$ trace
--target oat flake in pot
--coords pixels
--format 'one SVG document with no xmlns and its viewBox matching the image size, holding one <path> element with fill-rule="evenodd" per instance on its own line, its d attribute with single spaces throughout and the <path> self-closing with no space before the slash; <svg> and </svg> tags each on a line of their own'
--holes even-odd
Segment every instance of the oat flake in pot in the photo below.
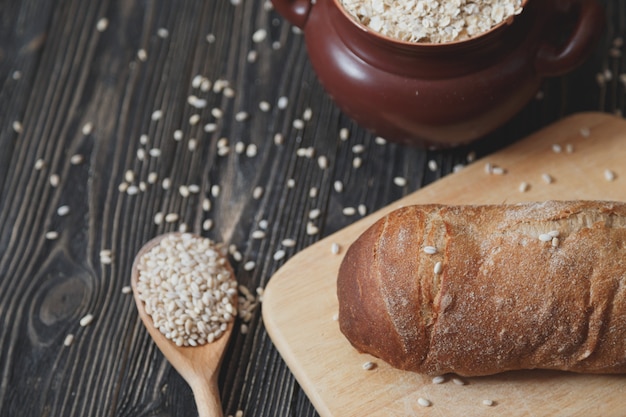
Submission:
<svg viewBox="0 0 626 417">
<path fill-rule="evenodd" d="M 444 43 L 458 41 L 477 36 L 485 32 L 514 15 L 521 13 L 522 9 L 522 0 L 478 0 L 474 1 L 462 0 L 443 1 L 431 0 L 341 0 L 342 5 L 354 17 L 364 25 L 381 34 L 404 42 L 423 43 Z"/>
<path fill-rule="evenodd" d="M 444 148 L 462 145 L 486 136 L 508 121 L 531 100 L 535 98 L 544 78 L 563 75 L 580 65 L 591 53 L 603 33 L 605 12 L 599 0 L 518 0 L 514 3 L 488 3 L 484 0 L 476 0 L 471 4 L 452 1 L 429 3 L 425 0 L 397 0 L 394 4 L 387 0 L 272 0 L 275 10 L 303 31 L 308 57 L 320 83 L 343 112 L 372 133 L 389 141 L 428 148 Z M 383 13 L 394 7 L 393 13 L 404 26 L 393 31 L 406 33 L 397 39 L 370 29 L 347 11 L 340 1 L 354 2 L 354 10 L 362 15 L 378 16 L 379 22 L 395 22 Z M 480 35 L 461 41 L 462 37 L 470 36 L 487 15 L 491 20 L 503 22 Z M 556 28 L 559 32 L 559 39 L 551 35 Z M 514 14 L 506 18 L 507 10 Z M 442 43 L 445 39 L 457 39 Z"/>
</svg>

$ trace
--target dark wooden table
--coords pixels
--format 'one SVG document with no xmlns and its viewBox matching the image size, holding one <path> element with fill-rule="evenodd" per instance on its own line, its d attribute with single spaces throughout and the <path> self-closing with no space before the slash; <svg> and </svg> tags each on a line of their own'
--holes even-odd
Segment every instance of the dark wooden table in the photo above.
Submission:
<svg viewBox="0 0 626 417">
<path fill-rule="evenodd" d="M 593 110 L 622 114 L 626 107 L 625 51 L 620 39 L 626 35 L 626 1 L 606 0 L 607 30 L 591 59 L 569 75 L 546 80 L 539 96 L 506 126 L 473 145 L 445 151 L 430 151 L 380 143 L 338 110 L 320 86 L 310 66 L 301 36 L 264 1 L 62 0 L 2 0 L 0 10 L 0 416 L 191 416 L 197 413 L 190 388 L 162 356 L 140 322 L 128 287 L 132 258 L 144 242 L 158 234 L 183 228 L 231 245 L 238 282 L 254 295 L 289 257 L 327 235 L 470 162 L 573 112 Z M 226 415 L 265 416 L 312 416 L 317 414 L 265 333 L 259 305 L 249 317 L 238 319 L 219 380 Z M 80 320 L 93 314 L 92 324 L 81 326 Z M 305 122 L 301 130 L 292 125 L 296 118 Z M 406 178 L 406 185 L 394 184 L 394 177 Z M 319 209 L 319 218 L 308 218 L 313 209 Z M 354 215 L 343 211 L 346 207 L 359 208 Z"/>
</svg>

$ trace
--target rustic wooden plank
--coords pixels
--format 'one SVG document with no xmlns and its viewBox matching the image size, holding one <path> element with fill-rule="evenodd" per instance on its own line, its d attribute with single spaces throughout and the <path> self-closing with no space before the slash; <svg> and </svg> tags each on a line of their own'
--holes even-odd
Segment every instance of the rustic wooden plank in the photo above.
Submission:
<svg viewBox="0 0 626 417">
<path fill-rule="evenodd" d="M 121 290 L 127 284 L 132 256 L 150 237 L 186 224 L 189 229 L 237 246 L 244 260 L 235 264 L 239 280 L 251 289 L 262 286 L 289 257 L 327 235 L 356 221 L 361 215 L 345 216 L 341 209 L 364 204 L 369 213 L 451 172 L 473 150 L 480 156 L 493 151 L 574 110 L 599 108 L 609 112 L 624 111 L 623 86 L 616 75 L 624 70 L 624 57 L 608 58 L 613 38 L 624 31 L 624 2 L 608 0 L 609 32 L 592 61 L 571 75 L 546 81 L 543 99 L 531 103 L 517 118 L 481 143 L 450 151 L 430 152 L 389 144 L 382 146 L 340 112 L 322 90 L 308 62 L 302 37 L 262 2 L 133 1 L 111 0 L 100 2 L 26 0 L 0 3 L 0 306 L 3 318 L 0 334 L 0 415 L 192 415 L 195 411 L 190 390 L 165 361 L 139 323 L 131 298 Z M 312 407 L 269 340 L 257 308 L 245 335 L 235 333 L 222 374 L 223 400 L 227 413 L 243 410 L 252 415 L 316 415 Z M 213 81 L 226 79 L 236 92 L 233 97 L 191 87 L 198 73 Z M 128 169 L 135 172 L 134 186 L 146 181 L 146 190 L 133 196 L 117 191 Z M 320 208 L 319 234 L 307 235 L 308 212 Z M 155 213 L 180 213 L 180 222 L 154 225 Z M 291 124 L 310 107 L 313 117 L 300 132 Z M 362 167 L 353 169 L 353 145 L 365 145 Z M 197 183 L 201 193 L 183 199 L 177 187 Z M 186 102 L 191 93 L 207 99 L 207 108 L 195 109 Z M 162 156 L 138 160 L 137 151 L 159 148 Z M 97 316 L 91 327 L 81 328 L 77 321 L 89 311 Z M 236 152 L 237 143 L 257 146 L 255 157 Z M 99 253 L 105 248 L 113 251 L 113 265 L 102 265 Z M 597 85 L 596 74 L 607 67 L 615 77 Z M 267 220 L 267 238 L 258 241 L 250 237 Z M 218 140 L 228 138 L 230 155 L 218 155 Z M 267 29 L 268 37 L 256 44 L 251 37 L 259 29 Z M 315 157 L 295 156 L 298 148 L 314 148 Z M 209 196 L 214 206 L 208 213 L 202 212 L 202 197 Z M 59 230 L 59 239 L 47 242 L 43 235 L 50 230 Z M 75 154 L 84 154 L 86 162 L 73 166 L 69 159 Z M 217 183 L 223 186 L 220 197 L 210 197 L 210 188 Z M 67 203 L 71 211 L 65 218 L 56 214 L 56 209 Z M 341 142 L 338 129 L 350 127 L 350 139 Z M 52 188 L 48 179 L 53 172 L 60 176 L 60 186 Z M 204 132 L 204 124 L 216 119 L 217 132 Z M 73 345 L 63 348 L 63 340 L 68 333 L 76 335 Z M 329 168 L 321 170 L 316 157 L 328 156 Z M 101 18 L 108 18 L 108 27 L 100 33 L 95 27 Z M 276 102 L 282 95 L 290 99 L 287 108 L 279 109 Z M 286 249 L 281 243 L 284 238 L 294 238 L 297 246 Z M 207 217 L 215 221 L 213 230 L 201 231 Z M 273 139 L 276 132 L 284 134 L 284 144 L 275 146 Z M 38 158 L 46 160 L 45 170 L 32 170 Z M 170 191 L 161 189 L 161 181 L 167 177 L 173 182 Z M 213 106 L 225 110 L 222 119 L 211 116 Z M 407 186 L 392 185 L 395 176 L 406 177 Z M 251 116 L 241 123 L 233 116 L 243 110 Z M 158 184 L 147 184 L 151 172 L 159 173 Z M 271 104 L 269 112 L 258 111 L 262 99 Z M 342 194 L 333 190 L 336 179 L 345 184 Z M 19 135 L 10 127 L 16 119 L 23 125 Z M 250 259 L 257 263 L 251 272 L 241 266 Z M 187 150 L 191 138 L 198 139 L 196 152 Z M 285 249 L 286 259 L 273 260 L 279 249 Z M 197 113 L 202 121 L 191 126 L 188 119 Z M 251 195 L 256 186 L 264 189 L 259 199 Z M 154 110 L 163 110 L 160 120 L 152 120 Z M 172 139 L 177 128 L 182 131 L 182 141 Z M 94 129 L 86 135 L 81 130 L 89 122 Z M 437 160 L 437 169 L 430 171 L 427 161 Z M 287 180 L 294 179 L 296 186 L 288 189 Z M 13 79 L 14 70 L 20 70 L 21 78 Z M 161 28 L 167 29 L 167 36 L 158 36 Z M 145 62 L 137 53 L 146 50 Z M 139 143 L 145 133 L 147 144 Z"/>
</svg>

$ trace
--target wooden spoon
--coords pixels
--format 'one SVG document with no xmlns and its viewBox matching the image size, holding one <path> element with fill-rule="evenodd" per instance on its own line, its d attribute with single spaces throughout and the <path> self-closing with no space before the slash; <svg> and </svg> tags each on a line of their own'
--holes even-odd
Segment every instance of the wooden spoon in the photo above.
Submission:
<svg viewBox="0 0 626 417">
<path fill-rule="evenodd" d="M 131 283 L 135 300 L 140 317 L 152 338 L 165 357 L 186 381 L 192 389 L 196 403 L 199 417 L 222 417 L 223 413 L 217 381 L 220 367 L 224 352 L 233 329 L 233 322 L 229 323 L 225 332 L 214 342 L 194 347 L 179 347 L 172 341 L 166 338 L 153 324 L 152 318 L 146 313 L 144 303 L 138 296 L 137 285 L 139 274 L 137 267 L 138 262 L 142 255 L 149 251 L 169 234 L 165 234 L 157 237 L 145 244 L 137 254 L 133 263 L 131 274 Z"/>
</svg>

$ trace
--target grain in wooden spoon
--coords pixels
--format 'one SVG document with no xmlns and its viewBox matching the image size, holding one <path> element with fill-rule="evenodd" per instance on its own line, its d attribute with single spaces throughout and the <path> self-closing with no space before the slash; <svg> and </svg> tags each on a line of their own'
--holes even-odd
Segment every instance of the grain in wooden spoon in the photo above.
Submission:
<svg viewBox="0 0 626 417">
<path fill-rule="evenodd" d="M 233 327 L 237 301 L 237 285 L 232 268 L 221 248 L 208 239 L 190 234 L 172 233 L 160 236 L 148 242 L 138 253 L 132 266 L 131 279 L 134 296 L 141 319 L 162 353 L 192 388 L 200 417 L 223 416 L 217 382 L 221 360 Z"/>
</svg>

